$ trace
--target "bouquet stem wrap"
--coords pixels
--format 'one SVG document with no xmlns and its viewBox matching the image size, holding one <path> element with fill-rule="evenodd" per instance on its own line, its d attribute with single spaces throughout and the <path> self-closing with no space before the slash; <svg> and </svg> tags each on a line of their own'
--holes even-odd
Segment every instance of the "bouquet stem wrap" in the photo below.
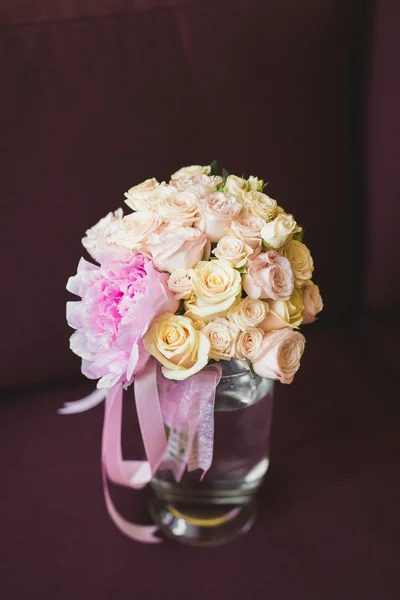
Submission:
<svg viewBox="0 0 400 600">
<path fill-rule="evenodd" d="M 88 410 L 105 400 L 105 411 L 102 441 L 102 467 L 104 496 L 108 512 L 115 525 L 127 536 L 137 541 L 154 543 L 162 541 L 155 536 L 157 526 L 143 526 L 132 523 L 121 517 L 112 502 L 107 483 L 107 477 L 114 483 L 139 490 L 148 484 L 162 462 L 164 467 L 171 469 L 178 482 L 182 477 L 186 467 L 191 471 L 198 468 L 203 470 L 202 478 L 211 466 L 213 453 L 215 390 L 221 376 L 221 369 L 218 364 L 207 367 L 200 372 L 181 382 L 163 379 L 157 372 L 157 361 L 151 357 L 145 367 L 135 376 L 134 385 L 136 408 L 147 461 L 130 461 L 122 459 L 121 436 L 123 397 L 123 387 L 120 382 L 109 389 L 97 390 L 88 396 L 75 402 L 65 404 L 63 408 L 59 410 L 59 414 L 74 414 Z M 171 430 L 167 441 L 164 423 Z"/>
</svg>

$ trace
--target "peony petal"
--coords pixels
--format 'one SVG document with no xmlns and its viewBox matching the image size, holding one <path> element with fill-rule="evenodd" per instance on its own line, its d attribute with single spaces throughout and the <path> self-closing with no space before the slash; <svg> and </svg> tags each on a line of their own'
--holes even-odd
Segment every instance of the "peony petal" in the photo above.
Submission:
<svg viewBox="0 0 400 600">
<path fill-rule="evenodd" d="M 66 316 L 68 325 L 76 329 L 83 327 L 85 314 L 85 309 L 84 304 L 80 301 L 68 301 L 66 307 Z"/>
</svg>

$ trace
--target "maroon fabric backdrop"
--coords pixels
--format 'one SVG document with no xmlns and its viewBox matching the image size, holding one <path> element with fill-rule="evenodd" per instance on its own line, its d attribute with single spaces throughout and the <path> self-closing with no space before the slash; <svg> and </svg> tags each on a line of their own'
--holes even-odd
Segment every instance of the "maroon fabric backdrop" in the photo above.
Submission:
<svg viewBox="0 0 400 600">
<path fill-rule="evenodd" d="M 2 335 L 0 385 L 0 463 L 2 478 L 0 501 L 0 599 L 83 600 L 189 598 L 251 598 L 337 600 L 397 600 L 400 596 L 398 561 L 400 489 L 398 479 L 399 436 L 398 369 L 399 236 L 397 232 L 400 179 L 398 175 L 400 83 L 399 4 L 396 0 L 378 0 L 373 7 L 361 0 L 175 0 L 61 0 L 0 0 L 0 130 L 2 209 L 0 222 Z M 294 386 L 278 386 L 274 418 L 271 468 L 260 497 L 260 518 L 250 532 L 227 547 L 191 551 L 168 542 L 156 548 L 133 543 L 121 535 L 108 518 L 102 497 L 99 460 L 102 408 L 76 417 L 58 417 L 55 408 L 93 389 L 93 381 L 79 384 L 79 361 L 68 349 L 69 330 L 65 322 L 66 280 L 75 270 L 81 253 L 80 238 L 101 216 L 123 204 L 123 192 L 148 176 L 163 178 L 184 164 L 208 162 L 216 157 L 230 171 L 258 175 L 270 182 L 270 193 L 305 225 L 326 307 L 320 322 L 307 330 L 307 349 Z M 112 487 L 113 498 L 124 516 L 147 522 L 147 496 Z M 124 422 L 127 457 L 140 458 L 141 447 L 137 423 L 132 415 Z"/>
<path fill-rule="evenodd" d="M 368 205 L 366 234 L 367 244 L 365 260 L 366 266 L 366 298 L 368 306 L 376 311 L 397 307 L 400 296 L 400 245 L 397 225 L 400 221 L 400 171 L 398 158 L 400 154 L 400 78 L 399 73 L 400 39 L 398 32 L 400 21 L 399 4 L 394 0 L 385 0 L 377 3 L 375 14 L 368 91 L 368 108 L 366 156 L 366 173 Z"/>
<path fill-rule="evenodd" d="M 365 12 L 354 2 L 331 0 L 287 0 L 283 3 L 165 2 L 161 8 L 150 10 L 154 3 L 136 3 L 136 10 L 115 14 L 83 19 L 89 10 L 106 12 L 110 5 L 60 3 L 57 9 L 38 1 L 35 11 L 8 7 L 4 21 L 18 24 L 3 27 L 0 32 L 0 72 L 2 95 L 2 121 L 1 130 L 3 210 L 1 241 L 3 247 L 0 277 L 9 292 L 3 296 L 3 336 L 7 341 L 6 366 L 0 377 L 0 385 L 8 387 L 40 381 L 77 377 L 80 362 L 67 350 L 70 332 L 65 324 L 66 280 L 75 270 L 83 250 L 79 244 L 84 231 L 107 212 L 123 204 L 123 192 L 149 175 L 164 179 L 181 165 L 208 162 L 215 158 L 231 172 L 257 174 L 270 182 L 270 192 L 307 227 L 307 241 L 316 260 L 316 277 L 326 301 L 325 318 L 362 309 L 361 279 L 362 273 L 363 214 L 360 124 L 364 108 L 362 60 L 365 56 L 363 29 L 367 26 Z"/>
</svg>

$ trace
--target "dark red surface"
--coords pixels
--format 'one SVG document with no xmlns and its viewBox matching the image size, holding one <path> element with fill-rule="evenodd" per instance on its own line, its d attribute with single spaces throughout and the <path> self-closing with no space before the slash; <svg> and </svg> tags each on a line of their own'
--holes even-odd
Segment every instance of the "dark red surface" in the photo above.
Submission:
<svg viewBox="0 0 400 600">
<path fill-rule="evenodd" d="M 399 239 L 397 232 L 400 186 L 398 173 L 400 84 L 399 6 L 395 0 L 377 0 L 373 11 L 367 2 L 352 0 L 217 1 L 183 0 L 16 2 L 0 0 L 0 134 L 2 196 L 0 265 L 2 333 L 0 425 L 0 461 L 2 480 L 0 499 L 0 598 L 6 600 L 50 600 L 199 598 L 265 598 L 289 600 L 396 600 L 400 597 L 399 554 L 400 524 L 398 371 Z M 164 177 L 184 164 L 208 162 L 216 157 L 231 172 L 256 174 L 271 182 L 270 192 L 305 225 L 327 311 L 319 323 L 306 330 L 307 346 L 302 368 L 293 386 L 279 386 L 275 410 L 271 469 L 260 497 L 260 518 L 249 534 L 226 547 L 207 550 L 188 550 L 168 542 L 156 548 L 134 543 L 123 537 L 109 520 L 103 503 L 99 462 L 102 407 L 76 417 L 58 417 L 56 408 L 94 388 L 79 375 L 79 360 L 68 351 L 69 331 L 64 321 L 65 283 L 81 256 L 80 240 L 86 228 L 122 203 L 124 190 L 148 176 Z M 112 487 L 113 496 L 123 515 L 145 522 L 147 495 Z M 141 450 L 135 418 L 128 415 L 124 425 L 126 454 L 140 459 Z"/>
</svg>

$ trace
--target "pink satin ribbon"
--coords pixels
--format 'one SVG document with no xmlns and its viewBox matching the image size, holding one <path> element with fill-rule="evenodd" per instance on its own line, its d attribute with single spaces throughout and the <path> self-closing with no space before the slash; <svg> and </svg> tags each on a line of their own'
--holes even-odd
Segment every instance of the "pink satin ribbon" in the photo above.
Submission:
<svg viewBox="0 0 400 600">
<path fill-rule="evenodd" d="M 67 403 L 58 412 L 62 414 L 76 414 L 90 409 L 105 400 L 105 411 L 102 441 L 102 463 L 103 487 L 106 506 L 110 517 L 119 530 L 130 538 L 140 542 L 157 543 L 162 541 L 154 535 L 159 529 L 155 526 L 143 526 L 132 523 L 120 516 L 111 499 L 107 482 L 107 475 L 114 483 L 135 489 L 141 489 L 149 483 L 162 462 L 164 468 L 171 468 L 177 480 L 181 478 L 186 467 L 190 470 L 199 468 L 203 470 L 203 477 L 212 463 L 215 390 L 221 375 L 221 369 L 217 364 L 207 367 L 197 374 L 182 382 L 169 381 L 161 377 L 161 408 L 157 382 L 160 384 L 160 375 L 157 380 L 158 362 L 150 357 L 143 370 L 135 376 L 134 383 L 135 400 L 139 424 L 148 461 L 127 461 L 122 458 L 121 440 L 123 387 L 120 383 L 108 390 L 100 389 L 76 402 Z M 164 421 L 171 429 L 168 442 L 165 434 Z"/>
</svg>

